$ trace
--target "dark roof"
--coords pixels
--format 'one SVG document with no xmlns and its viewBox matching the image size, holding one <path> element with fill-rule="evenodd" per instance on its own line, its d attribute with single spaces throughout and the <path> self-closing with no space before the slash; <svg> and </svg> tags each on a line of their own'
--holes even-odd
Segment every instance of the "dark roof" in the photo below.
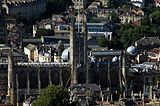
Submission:
<svg viewBox="0 0 160 106">
<path fill-rule="evenodd" d="M 48 38 L 53 39 L 69 39 L 69 36 L 63 36 L 60 35 L 56 36 L 43 36 L 43 38 L 47 38 L 50 39 Z"/>
<path fill-rule="evenodd" d="M 121 55 L 122 51 L 120 50 L 107 50 L 103 51 L 92 51 L 92 55 L 95 56 L 103 56 L 101 55 L 106 56 L 116 56 L 114 55 L 118 56 L 116 55 Z"/>
<path fill-rule="evenodd" d="M 96 39 L 92 37 L 90 38 L 89 38 L 87 43 L 89 44 L 87 45 L 98 45 L 98 43 Z"/>
<path fill-rule="evenodd" d="M 67 44 L 69 43 L 69 36 L 43 36 L 43 38 L 42 38 L 45 44 L 52 43 L 52 44 L 56 44 L 61 40 L 63 43 L 64 44 L 68 43 Z"/>
<path fill-rule="evenodd" d="M 152 47 L 152 46 L 156 47 L 160 47 L 160 39 L 156 37 L 143 37 L 143 38 L 136 41 L 135 44 L 138 48 L 148 47 Z"/>
<path fill-rule="evenodd" d="M 13 56 L 16 57 L 24 57 L 28 58 L 27 55 L 23 54 L 25 53 L 17 50 L 18 49 L 13 49 Z"/>
<path fill-rule="evenodd" d="M 42 43 L 42 40 L 40 39 L 23 39 L 23 42 L 27 42 L 34 43 Z"/>
</svg>

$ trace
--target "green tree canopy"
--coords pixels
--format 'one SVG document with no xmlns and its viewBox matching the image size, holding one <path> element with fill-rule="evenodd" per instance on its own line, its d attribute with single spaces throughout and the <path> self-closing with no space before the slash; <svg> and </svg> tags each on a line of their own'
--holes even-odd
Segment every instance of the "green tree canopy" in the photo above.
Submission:
<svg viewBox="0 0 160 106">
<path fill-rule="evenodd" d="M 107 3 L 107 7 L 110 8 L 119 8 L 117 7 L 121 6 L 121 2 L 119 2 L 116 0 L 108 0 Z"/>
<path fill-rule="evenodd" d="M 146 26 L 151 24 L 150 19 L 150 18 L 151 17 L 147 16 L 142 19 L 141 20 L 141 25 L 145 25 Z"/>
<path fill-rule="evenodd" d="M 144 25 L 138 26 L 134 26 L 130 24 L 126 23 L 128 24 L 121 25 L 117 32 L 118 37 L 121 41 L 123 45 L 124 48 L 126 48 L 131 45 L 134 44 L 135 41 L 145 36 L 151 37 L 152 36 L 160 36 L 160 28 L 153 25 L 146 25 L 147 22 L 144 22 Z"/>
<path fill-rule="evenodd" d="M 145 36 L 150 37 L 159 36 L 160 38 L 160 8 L 158 7 L 152 6 L 154 5 L 150 5 L 147 7 L 142 9 L 144 10 L 146 14 L 143 18 L 142 20 L 141 18 L 141 25 L 139 26 L 135 26 L 129 23 L 124 24 L 120 24 L 118 28 L 116 30 L 116 36 L 115 34 L 114 39 L 115 41 L 119 41 L 123 44 L 123 48 L 126 48 L 131 45 L 134 44 L 135 41 Z M 114 15 L 113 13 L 112 15 Z M 112 42 L 114 42 L 113 40 Z"/>
<path fill-rule="evenodd" d="M 98 45 L 101 47 L 106 47 L 108 43 L 107 38 L 106 40 L 105 36 L 100 36 L 102 37 L 98 38 Z"/>
<path fill-rule="evenodd" d="M 34 100 L 33 106 L 70 106 L 73 105 L 68 102 L 70 102 L 69 99 L 70 98 L 69 93 L 64 87 L 51 85 L 49 86 L 45 89 L 43 90 L 39 98 L 35 101 Z"/>
<path fill-rule="evenodd" d="M 155 12 L 151 13 L 152 23 L 155 24 L 160 25 L 160 11 L 153 11 Z"/>
<path fill-rule="evenodd" d="M 142 9 L 148 14 L 150 14 L 156 11 L 160 11 L 160 8 L 155 6 L 155 5 L 152 4 Z"/>
<path fill-rule="evenodd" d="M 114 8 L 114 1 L 112 0 L 108 0 L 107 5 L 108 8 Z"/>
<path fill-rule="evenodd" d="M 120 21 L 119 16 L 114 12 L 110 14 L 111 20 L 116 23 L 119 23 Z"/>
</svg>

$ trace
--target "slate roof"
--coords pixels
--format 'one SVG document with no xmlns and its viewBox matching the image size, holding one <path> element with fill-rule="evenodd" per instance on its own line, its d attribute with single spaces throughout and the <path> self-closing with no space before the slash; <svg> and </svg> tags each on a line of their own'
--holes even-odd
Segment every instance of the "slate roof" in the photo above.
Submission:
<svg viewBox="0 0 160 106">
<path fill-rule="evenodd" d="M 26 57 L 27 59 L 27 55 L 23 54 L 25 53 L 17 50 L 18 49 L 13 49 L 13 56 L 16 57 Z"/>
<path fill-rule="evenodd" d="M 135 44 L 138 48 L 147 49 L 148 48 L 148 49 L 152 47 L 156 48 L 154 47 L 160 47 L 160 39 L 156 37 L 143 37 L 143 38 L 136 41 Z M 147 48 L 143 48 L 146 47 L 147 47 Z"/>
<path fill-rule="evenodd" d="M 63 36 L 57 35 L 59 36 L 43 36 L 43 38 L 42 38 L 45 44 L 50 44 L 48 43 L 56 44 L 61 40 L 65 45 L 66 43 L 69 44 L 69 38 L 70 40 L 69 36 Z"/>
<path fill-rule="evenodd" d="M 37 49 L 36 48 L 36 46 L 32 44 L 29 44 L 25 47 L 32 51 L 33 50 Z"/>
<path fill-rule="evenodd" d="M 38 43 L 42 43 L 42 40 L 40 39 L 23 39 L 23 42 L 29 42 Z"/>
<path fill-rule="evenodd" d="M 22 42 L 23 46 L 24 47 L 25 47 L 29 44 L 33 44 L 39 46 L 43 44 L 42 39 L 23 39 L 23 44 Z"/>
<path fill-rule="evenodd" d="M 104 51 L 92 51 L 92 55 L 95 56 L 103 56 L 101 55 L 106 56 L 114 56 L 121 55 L 122 50 L 121 52 L 121 50 L 116 50 L 112 51 L 110 50 L 106 50 Z"/>
<path fill-rule="evenodd" d="M 56 39 L 69 39 L 69 36 L 63 36 L 57 35 L 59 36 L 43 36 L 43 38 L 47 38 Z"/>
</svg>

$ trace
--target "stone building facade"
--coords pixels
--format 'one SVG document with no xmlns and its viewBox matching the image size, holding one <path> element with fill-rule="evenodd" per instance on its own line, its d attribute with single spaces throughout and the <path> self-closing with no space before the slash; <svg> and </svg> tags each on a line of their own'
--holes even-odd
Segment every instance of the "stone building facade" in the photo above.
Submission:
<svg viewBox="0 0 160 106">
<path fill-rule="evenodd" d="M 43 13 L 46 11 L 46 0 L 30 0 L 16 1 L 17 0 L 13 1 L 8 1 L 10 0 L 6 1 L 3 5 L 3 6 L 6 10 L 6 12 L 8 15 L 15 16 L 27 19 L 27 20 L 37 18 Z"/>
</svg>

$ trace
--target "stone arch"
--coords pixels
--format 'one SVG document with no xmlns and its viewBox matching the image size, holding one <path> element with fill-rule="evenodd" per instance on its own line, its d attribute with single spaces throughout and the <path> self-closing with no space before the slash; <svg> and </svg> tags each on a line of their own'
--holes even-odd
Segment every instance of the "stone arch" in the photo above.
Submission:
<svg viewBox="0 0 160 106">
<path fill-rule="evenodd" d="M 63 69 L 62 72 L 62 74 L 63 86 L 68 86 L 69 84 L 70 77 L 70 73 L 67 69 Z"/>
<path fill-rule="evenodd" d="M 18 75 L 18 79 L 19 89 L 26 89 L 27 87 L 27 74 L 26 70 L 22 70 L 22 71 L 17 73 Z"/>
<path fill-rule="evenodd" d="M 95 83 L 98 84 L 99 83 L 97 71 L 96 69 L 91 69 L 90 74 L 90 81 L 91 83 Z"/>
<path fill-rule="evenodd" d="M 32 70 L 29 74 L 30 84 L 30 89 L 34 89 L 38 88 L 38 78 L 37 71 L 36 70 Z"/>
<path fill-rule="evenodd" d="M 117 66 L 112 67 L 114 66 L 112 66 L 110 70 L 110 74 L 111 78 L 110 76 L 111 80 L 111 87 L 113 87 L 118 88 L 119 82 L 119 67 Z M 117 79 L 118 79 L 118 80 L 117 81 Z"/>
<path fill-rule="evenodd" d="M 57 70 L 51 70 L 51 80 L 53 85 L 58 85 L 59 83 L 59 74 Z"/>
<path fill-rule="evenodd" d="M 41 84 L 41 88 L 46 88 L 49 84 L 49 75 L 48 70 L 44 70 L 43 68 L 40 72 L 40 78 Z"/>
<path fill-rule="evenodd" d="M 79 73 L 78 71 L 77 77 L 78 83 L 85 83 L 86 81 L 86 75 L 85 71 L 80 71 Z"/>
<path fill-rule="evenodd" d="M 108 70 L 104 68 L 100 70 L 99 77 L 99 81 L 102 88 L 104 88 L 109 87 L 108 74 Z"/>
</svg>

